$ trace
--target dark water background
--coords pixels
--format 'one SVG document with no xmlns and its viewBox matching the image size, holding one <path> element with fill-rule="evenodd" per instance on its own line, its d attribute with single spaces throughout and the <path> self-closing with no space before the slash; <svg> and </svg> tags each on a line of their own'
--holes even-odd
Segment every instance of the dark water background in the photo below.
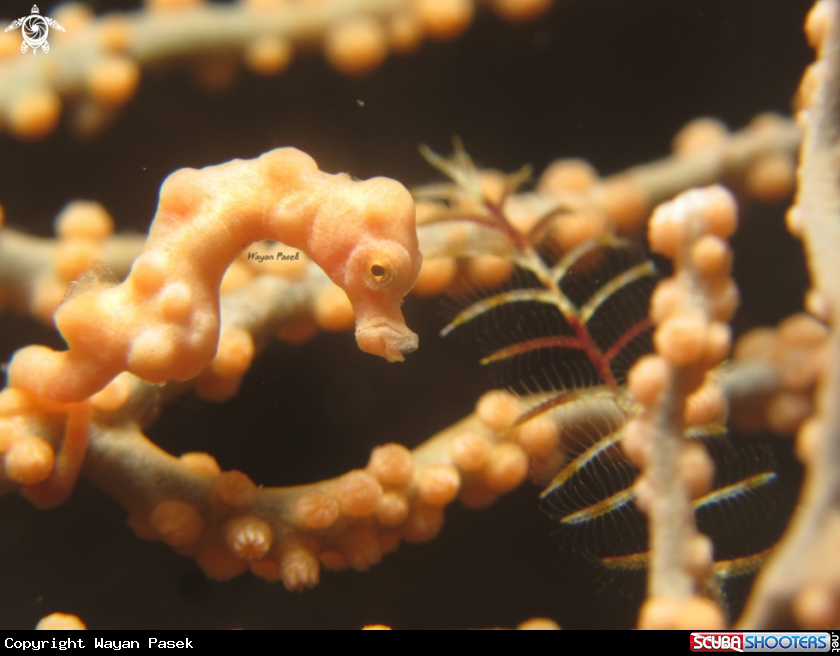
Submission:
<svg viewBox="0 0 840 656">
<path fill-rule="evenodd" d="M 0 196 L 9 226 L 42 235 L 50 234 L 52 219 L 68 199 L 89 198 L 101 201 L 125 230 L 145 230 L 154 211 L 159 183 L 172 170 L 252 157 L 280 145 L 294 145 L 312 154 L 325 171 L 347 171 L 360 178 L 386 174 L 410 186 L 438 178 L 417 153 L 419 143 L 446 154 L 456 133 L 479 164 L 513 172 L 528 162 L 539 172 L 556 157 L 585 157 L 605 174 L 668 154 L 671 137 L 687 121 L 702 114 L 720 117 L 734 130 L 762 111 L 787 112 L 803 68 L 812 58 L 800 27 L 810 2 L 772 0 L 557 0 L 549 14 L 529 26 L 508 26 L 485 10 L 462 38 L 450 43 L 426 43 L 417 54 L 390 57 L 381 70 L 361 80 L 347 79 L 332 71 L 317 52 L 304 54 L 279 78 L 259 79 L 244 72 L 231 90 L 217 95 L 198 90 L 185 72 L 145 73 L 139 93 L 109 130 L 84 142 L 71 136 L 65 126 L 40 143 L 23 145 L 0 133 Z M 534 615 L 551 617 L 567 627 L 614 628 L 634 625 L 636 608 L 612 588 L 598 593 L 594 569 L 559 552 L 536 502 L 537 488 L 527 485 L 482 513 L 450 507 L 443 533 L 428 545 L 403 547 L 367 573 L 325 574 L 319 587 L 299 595 L 247 575 L 226 583 L 208 582 L 194 564 L 160 543 L 141 542 L 128 530 L 122 509 L 84 482 L 64 507 L 41 513 L 17 497 L 0 499 L 0 628 L 27 628 L 52 610 L 79 614 L 91 627 L 206 628 L 357 627 L 377 621 L 403 628 L 511 626 Z M 301 349 L 273 343 L 253 366 L 237 399 L 218 407 L 188 396 L 169 406 L 149 435 L 170 452 L 210 451 L 225 469 L 243 469 L 260 485 L 291 485 L 331 477 L 365 464 L 372 445 L 395 441 L 411 446 L 468 413 L 487 384 L 472 351 L 457 340 L 440 340 L 436 334 L 445 322 L 438 302 L 407 299 L 407 323 L 420 333 L 421 349 L 401 365 L 391 365 L 357 351 L 351 334 L 321 335 Z M 800 307 L 806 280 L 799 246 L 784 233 L 782 204 L 747 207 L 736 242 L 736 273 L 745 300 L 735 322 L 736 330 L 775 322 Z M 57 337 L 34 323 L 5 314 L 0 317 L 0 361 L 18 347 L 35 342 L 61 346 Z M 98 11 L 118 6 L 100 1 Z"/>
</svg>

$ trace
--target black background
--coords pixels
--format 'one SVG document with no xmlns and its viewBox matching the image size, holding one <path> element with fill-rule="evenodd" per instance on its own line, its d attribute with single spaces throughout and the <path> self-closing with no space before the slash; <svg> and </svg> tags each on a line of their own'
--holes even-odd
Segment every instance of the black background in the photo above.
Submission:
<svg viewBox="0 0 840 656">
<path fill-rule="evenodd" d="M 559 0 L 545 17 L 527 26 L 510 26 L 484 10 L 467 33 L 453 43 L 426 43 L 417 54 L 390 57 L 382 69 L 363 79 L 347 79 L 332 71 L 317 52 L 302 53 L 283 76 L 264 80 L 243 72 L 235 86 L 220 95 L 202 91 L 181 68 L 145 74 L 138 94 L 110 129 L 90 140 L 73 138 L 65 124 L 41 143 L 22 144 L 0 133 L 0 198 L 10 227 L 49 236 L 53 217 L 69 199 L 89 198 L 101 201 L 124 230 L 145 230 L 155 209 L 158 185 L 171 170 L 251 157 L 283 144 L 309 151 L 327 172 L 348 171 L 360 179 L 385 174 L 411 186 L 438 178 L 417 153 L 419 143 L 448 154 L 452 135 L 460 135 L 476 162 L 511 172 L 530 162 L 539 171 L 557 157 L 587 157 L 604 175 L 667 154 L 673 133 L 694 116 L 713 115 L 737 129 L 761 111 L 786 112 L 804 66 L 813 58 L 800 29 L 810 2 L 789 0 Z M 0 499 L 0 628 L 26 628 L 56 609 L 80 615 L 91 628 L 355 628 L 378 621 L 400 628 L 455 628 L 514 625 L 531 616 L 549 616 L 569 628 L 616 628 L 634 625 L 636 608 L 613 588 L 599 592 L 594 569 L 560 551 L 535 503 L 538 490 L 528 484 L 483 513 L 450 507 L 442 534 L 427 546 L 404 546 L 367 573 L 325 573 L 319 587 L 299 595 L 247 575 L 226 583 L 208 582 L 194 564 L 163 545 L 138 541 L 125 524 L 124 511 L 92 487 L 82 482 L 68 504 L 42 513 L 17 496 Z M 169 452 L 210 451 L 225 469 L 242 469 L 261 485 L 292 485 L 331 477 L 365 464 L 372 445 L 396 441 L 412 446 L 468 413 L 487 384 L 471 348 L 436 336 L 445 321 L 440 302 L 406 300 L 407 323 L 420 333 L 421 349 L 400 366 L 358 352 L 351 334 L 321 335 L 301 349 L 273 343 L 251 368 L 239 397 L 220 407 L 186 396 L 168 407 L 149 435 Z M 736 274 L 745 300 L 735 320 L 736 330 L 774 322 L 799 308 L 807 280 L 799 246 L 784 233 L 784 204 L 747 207 L 736 239 Z M 0 317 L 0 362 L 18 347 L 35 342 L 61 347 L 60 339 L 34 322 L 5 314 Z M 1 13 L 15 17 L 29 6 L 4 0 Z M 100 2 L 97 11 L 132 5 Z"/>
</svg>

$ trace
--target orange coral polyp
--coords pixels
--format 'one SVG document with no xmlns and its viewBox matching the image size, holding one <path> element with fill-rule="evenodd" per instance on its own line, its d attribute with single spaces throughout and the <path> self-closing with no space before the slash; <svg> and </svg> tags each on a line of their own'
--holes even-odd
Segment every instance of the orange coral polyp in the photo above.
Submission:
<svg viewBox="0 0 840 656">
<path fill-rule="evenodd" d="M 60 353 L 38 346 L 20 350 L 9 364 L 9 384 L 64 402 L 84 400 L 101 389 L 116 375 L 126 370 L 150 382 L 186 380 L 199 374 L 215 355 L 219 336 L 219 288 L 225 271 L 245 245 L 268 237 L 304 251 L 345 291 L 356 311 L 357 341 L 361 349 L 395 362 L 417 347 L 417 336 L 405 326 L 400 304 L 416 280 L 422 260 L 416 236 L 414 204 L 408 191 L 397 182 L 382 177 L 358 182 L 343 174 L 331 175 L 321 172 L 312 158 L 297 149 L 281 147 L 253 160 L 237 160 L 200 170 L 182 169 L 169 176 L 162 185 L 157 213 L 143 253 L 137 258 L 127 279 L 117 286 L 100 283 L 64 301 L 54 319 L 70 349 Z M 372 274 L 388 266 L 385 279 Z"/>
<path fill-rule="evenodd" d="M 461 483 L 460 476 L 453 465 L 441 464 L 431 464 L 419 470 L 416 476 L 418 495 L 423 502 L 433 506 L 445 506 L 457 497 Z"/>
<path fill-rule="evenodd" d="M 324 529 L 332 525 L 338 518 L 340 514 L 338 503 L 334 497 L 328 493 L 316 490 L 305 494 L 294 501 L 293 508 L 294 521 L 300 526 L 308 529 Z"/>
<path fill-rule="evenodd" d="M 3 462 L 7 476 L 12 480 L 23 485 L 30 485 L 41 482 L 48 478 L 52 471 L 55 463 L 55 455 L 51 446 L 38 436 L 28 436 L 14 442 L 6 453 Z"/>
<path fill-rule="evenodd" d="M 375 513 L 382 495 L 382 490 L 377 480 L 365 471 L 358 470 L 347 473 L 338 480 L 335 494 L 342 513 L 351 517 L 365 517 Z"/>
<path fill-rule="evenodd" d="M 180 548 L 195 544 L 200 538 L 204 530 L 205 522 L 194 505 L 178 500 L 171 499 L 160 502 L 153 511 L 150 517 L 151 525 L 163 541 L 171 546 Z"/>
<path fill-rule="evenodd" d="M 374 448 L 368 466 L 368 471 L 384 485 L 399 487 L 407 484 L 411 479 L 414 468 L 414 461 L 411 452 L 404 446 L 397 444 L 390 444 Z"/>
<path fill-rule="evenodd" d="M 229 548 L 239 557 L 248 560 L 258 560 L 264 557 L 273 543 L 273 533 L 270 527 L 264 520 L 249 515 L 232 519 L 225 526 L 224 532 L 225 540 Z"/>
<path fill-rule="evenodd" d="M 488 460 L 492 445 L 484 436 L 474 432 L 466 432 L 456 437 L 452 442 L 449 449 L 449 454 L 453 462 L 458 469 L 465 472 L 477 471 L 484 467 Z"/>
</svg>

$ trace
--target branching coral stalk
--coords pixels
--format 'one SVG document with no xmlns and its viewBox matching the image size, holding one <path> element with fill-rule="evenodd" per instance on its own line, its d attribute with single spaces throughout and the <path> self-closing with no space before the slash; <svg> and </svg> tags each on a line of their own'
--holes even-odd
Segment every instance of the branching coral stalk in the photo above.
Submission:
<svg viewBox="0 0 840 656">
<path fill-rule="evenodd" d="M 231 4 L 153 0 L 145 10 L 124 14 L 112 13 L 96 20 L 85 5 L 68 4 L 53 16 L 66 27 L 67 33 L 53 39 L 54 60 L 17 56 L 19 44 L 13 34 L 0 34 L 0 76 L 0 116 L 16 136 L 27 139 L 43 137 L 56 127 L 63 98 L 76 101 L 74 126 L 84 134 L 103 128 L 116 110 L 136 93 L 142 67 L 180 60 L 202 61 L 202 75 L 210 86 L 225 84 L 235 71 L 240 59 L 256 74 L 275 75 L 288 67 L 296 47 L 321 43 L 329 63 L 346 74 L 359 75 L 380 66 L 390 51 L 408 52 L 419 46 L 425 35 L 440 39 L 457 37 L 471 22 L 474 12 L 472 0 L 327 0 L 318 3 L 253 0 Z M 494 3 L 498 12 L 513 21 L 529 20 L 543 12 L 549 4 L 546 0 L 500 0 Z"/>
<path fill-rule="evenodd" d="M 840 172 L 838 168 L 840 103 L 840 2 L 825 0 L 814 8 L 809 25 L 812 42 L 819 47 L 819 60 L 810 73 L 810 83 L 816 87 L 799 117 L 805 130 L 802 148 L 798 191 L 790 222 L 791 228 L 804 240 L 813 286 L 810 296 L 810 309 L 827 322 L 831 330 L 827 345 L 825 367 L 816 397 L 817 413 L 800 430 L 797 440 L 812 443 L 800 507 L 774 558 L 759 578 L 751 601 L 741 621 L 742 626 L 757 629 L 782 628 L 796 621 L 807 628 L 835 626 L 840 618 L 838 611 L 838 572 L 827 564 L 836 561 L 838 504 L 840 500 L 840 392 L 840 332 L 837 325 L 840 308 L 840 261 L 836 255 L 840 239 Z"/>
<path fill-rule="evenodd" d="M 671 156 L 602 178 L 587 164 L 579 160 L 558 160 L 543 173 L 534 192 L 512 193 L 504 191 L 508 178 L 497 171 L 473 171 L 469 183 L 478 197 L 442 216 L 440 206 L 427 200 L 452 193 L 446 186 L 436 185 L 417 189 L 421 247 L 426 259 L 418 281 L 418 291 L 424 295 L 439 293 L 449 285 L 457 272 L 452 263 L 439 262 L 435 258 L 459 258 L 493 255 L 508 259 L 516 254 L 513 243 L 496 229 L 488 229 L 495 219 L 482 204 L 484 195 L 496 205 L 493 211 L 503 213 L 523 239 L 535 240 L 545 238 L 563 252 L 570 250 L 584 241 L 609 232 L 636 237 L 653 207 L 685 190 L 725 179 L 742 186 L 753 196 L 763 200 L 776 200 L 790 191 L 793 179 L 792 155 L 800 140 L 799 130 L 792 121 L 773 115 L 760 115 L 741 131 L 729 135 L 723 126 L 707 119 L 699 119 L 687 125 L 674 140 L 676 152 Z M 505 279 L 511 267 L 499 262 L 497 267 L 472 267 L 466 272 L 476 282 L 492 287 Z"/>
<path fill-rule="evenodd" d="M 696 581 L 711 567 L 710 543 L 696 534 L 690 493 L 681 460 L 689 453 L 684 435 L 688 415 L 688 398 L 701 386 L 705 374 L 725 358 L 731 342 L 727 323 L 737 307 L 737 294 L 729 274 L 732 254 L 724 240 L 735 231 L 735 202 L 721 186 L 687 192 L 658 207 L 651 219 L 649 233 L 651 248 L 674 259 L 675 276 L 659 284 L 652 299 L 651 316 L 657 327 L 654 337 L 657 355 L 644 358 L 630 371 L 629 389 L 647 410 L 629 426 L 625 449 L 645 470 L 638 485 L 640 503 L 650 517 L 651 560 L 647 601 L 640 617 L 641 628 L 689 626 L 713 628 L 722 626 L 722 615 L 704 599 L 692 599 L 697 590 Z M 700 465 L 701 471 L 709 471 L 709 467 Z"/>
</svg>

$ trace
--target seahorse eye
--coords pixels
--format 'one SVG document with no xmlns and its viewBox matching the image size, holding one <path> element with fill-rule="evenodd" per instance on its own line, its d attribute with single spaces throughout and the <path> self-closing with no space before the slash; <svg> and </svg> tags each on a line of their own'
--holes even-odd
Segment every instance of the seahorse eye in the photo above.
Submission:
<svg viewBox="0 0 840 656">
<path fill-rule="evenodd" d="M 352 257 L 357 264 L 351 266 L 367 287 L 376 291 L 383 291 L 392 289 L 403 284 L 411 265 L 406 249 L 397 243 L 386 240 L 378 240 L 376 243 L 361 245 Z"/>
<path fill-rule="evenodd" d="M 387 272 L 385 267 L 380 264 L 373 264 L 370 269 L 372 276 L 378 281 L 382 281 L 385 277 Z"/>
</svg>

